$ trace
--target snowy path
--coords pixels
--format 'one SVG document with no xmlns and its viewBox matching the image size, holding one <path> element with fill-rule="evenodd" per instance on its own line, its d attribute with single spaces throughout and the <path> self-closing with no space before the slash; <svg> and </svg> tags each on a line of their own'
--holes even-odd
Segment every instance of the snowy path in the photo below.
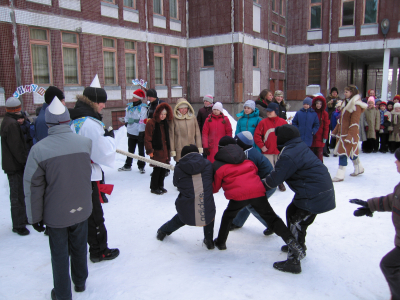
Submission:
<svg viewBox="0 0 400 300">
<path fill-rule="evenodd" d="M 307 256 L 302 262 L 302 273 L 298 275 L 282 273 L 272 268 L 273 262 L 287 259 L 280 251 L 283 241 L 276 235 L 265 237 L 262 233 L 264 228 L 252 215 L 243 228 L 230 233 L 226 251 L 208 250 L 202 245 L 203 233 L 202 228 L 185 226 L 161 242 L 155 238 L 157 229 L 176 214 L 174 203 L 178 193 L 172 184 L 172 174 L 164 180 L 168 193 L 162 196 L 150 194 L 149 185 L 151 168 L 146 166 L 146 174 L 141 175 L 134 164 L 132 172 L 118 172 L 117 168 L 123 165 L 125 158 L 118 154 L 114 169 L 104 168 L 107 183 L 115 184 L 114 192 L 108 204 L 103 204 L 110 247 L 118 247 L 122 253 L 116 260 L 94 264 L 89 261 L 89 275 L 86 292 L 79 294 L 73 292 L 73 298 L 78 300 L 89 299 L 125 300 L 136 299 L 298 299 L 390 299 L 389 288 L 379 268 L 380 259 L 393 248 L 394 230 L 390 213 L 375 213 L 373 218 L 356 218 L 351 214 L 358 206 L 347 203 L 350 198 L 366 199 L 392 192 L 400 177 L 395 168 L 393 154 L 380 154 L 359 155 L 366 170 L 364 175 L 354 178 L 350 177 L 353 167 L 349 165 L 344 183 L 335 183 L 337 209 L 319 216 L 309 228 L 307 239 Z M 31 235 L 22 238 L 11 231 L 7 177 L 0 173 L 1 212 L 0 216 L 0 299 L 36 300 L 49 299 L 52 286 L 52 274 L 48 238 L 28 225 Z M 281 217 L 285 217 L 285 210 L 294 194 L 289 190 L 284 193 L 277 191 L 270 200 L 272 206 Z M 222 213 L 228 203 L 221 190 L 215 197 L 217 212 L 214 232 L 217 236 Z M 337 169 L 338 159 L 331 157 L 324 161 L 333 176 Z M 122 132 L 117 138 L 120 149 L 127 150 L 126 140 Z"/>
</svg>

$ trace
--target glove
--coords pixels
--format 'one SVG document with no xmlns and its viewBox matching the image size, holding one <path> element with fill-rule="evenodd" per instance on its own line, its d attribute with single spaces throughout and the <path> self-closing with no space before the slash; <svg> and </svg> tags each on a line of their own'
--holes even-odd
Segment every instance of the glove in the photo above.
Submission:
<svg viewBox="0 0 400 300">
<path fill-rule="evenodd" d="M 114 132 L 112 128 L 110 131 L 107 129 L 105 129 L 105 131 L 104 136 L 108 136 L 114 138 L 115 138 Z"/>
<path fill-rule="evenodd" d="M 362 206 L 355 210 L 353 214 L 357 217 L 366 215 L 367 216 L 372 217 L 373 215 L 372 211 L 370 210 L 367 202 L 359 199 L 350 199 L 350 201 L 348 202 Z"/>
<path fill-rule="evenodd" d="M 323 143 L 326 143 L 327 139 L 323 139 L 323 141 L 322 139 Z"/>
<path fill-rule="evenodd" d="M 210 150 L 207 148 L 203 148 L 203 151 L 204 155 L 209 156 L 210 154 Z"/>
<path fill-rule="evenodd" d="M 370 129 L 369 128 L 368 126 L 365 126 L 365 130 L 366 132 Z"/>
<path fill-rule="evenodd" d="M 43 220 L 40 221 L 40 222 L 32 224 L 33 227 L 36 231 L 41 232 L 45 231 L 45 228 L 43 224 Z"/>
</svg>

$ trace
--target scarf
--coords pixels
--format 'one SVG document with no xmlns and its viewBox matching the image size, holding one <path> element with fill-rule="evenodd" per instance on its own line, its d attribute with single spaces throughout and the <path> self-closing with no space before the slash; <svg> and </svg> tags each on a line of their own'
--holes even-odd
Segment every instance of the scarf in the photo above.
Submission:
<svg viewBox="0 0 400 300">
<path fill-rule="evenodd" d="M 155 122 L 155 127 L 153 135 L 152 144 L 153 149 L 156 150 L 162 150 L 163 148 L 162 135 L 161 128 L 160 124 L 162 123 L 164 126 L 165 136 L 167 148 L 168 152 L 170 150 L 169 131 L 169 129 L 168 122 L 165 120 L 159 122 Z"/>
</svg>

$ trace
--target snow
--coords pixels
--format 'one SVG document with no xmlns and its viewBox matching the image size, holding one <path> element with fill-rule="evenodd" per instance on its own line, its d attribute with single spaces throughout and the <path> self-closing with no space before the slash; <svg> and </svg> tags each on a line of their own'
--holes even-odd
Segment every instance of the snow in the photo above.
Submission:
<svg viewBox="0 0 400 300">
<path fill-rule="evenodd" d="M 347 170 L 345 182 L 335 183 L 337 209 L 320 215 L 309 228 L 306 242 L 308 255 L 302 262 L 302 273 L 298 275 L 279 272 L 272 267 L 273 262 L 286 260 L 286 254 L 279 251 L 284 242 L 276 235 L 266 237 L 262 234 L 264 227 L 251 215 L 243 228 L 230 233 L 226 251 L 208 250 L 202 244 L 203 228 L 184 226 L 161 242 L 156 239 L 157 229 L 176 214 L 174 203 L 179 191 L 172 185 L 172 174 L 164 180 L 168 193 L 162 196 L 151 194 L 149 189 L 151 168 L 146 166 L 146 174 L 140 174 L 135 165 L 135 161 L 131 172 L 117 172 L 118 167 L 124 165 L 125 157 L 117 153 L 115 168 L 104 167 L 107 183 L 116 185 L 107 205 L 103 204 L 110 248 L 118 247 L 122 253 L 114 260 L 94 264 L 88 260 L 89 275 L 84 293 L 73 293 L 73 299 L 81 300 L 86 299 L 128 300 L 133 299 L 210 299 L 390 299 L 390 294 L 388 286 L 379 268 L 380 259 L 394 247 L 394 230 L 390 213 L 375 213 L 373 218 L 353 216 L 353 212 L 358 206 L 347 202 L 352 198 L 365 199 L 391 193 L 399 178 L 392 154 L 360 154 L 360 159 L 365 168 L 365 173 L 357 177 L 348 176 L 354 170 L 350 162 Z M 22 237 L 12 232 L 9 204 L 9 190 L 6 174 L 0 174 L 0 191 L 3 196 L 0 200 L 3 208 L 0 212 L 0 299 L 50 299 L 50 292 L 53 286 L 50 252 L 47 237 L 28 226 L 31 235 Z M 286 208 L 294 195 L 289 189 L 285 192 L 277 192 L 269 199 L 272 206 L 280 216 L 284 218 Z M 222 214 L 228 202 L 221 191 L 214 195 L 217 209 L 214 232 L 217 237 Z M 122 127 L 116 134 L 118 149 L 127 150 L 126 128 Z M 338 158 L 330 157 L 323 160 L 333 178 L 338 168 Z"/>
</svg>

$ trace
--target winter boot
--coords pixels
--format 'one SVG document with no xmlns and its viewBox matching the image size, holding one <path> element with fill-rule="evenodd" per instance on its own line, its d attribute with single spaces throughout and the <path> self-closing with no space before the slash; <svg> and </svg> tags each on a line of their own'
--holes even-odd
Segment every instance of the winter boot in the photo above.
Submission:
<svg viewBox="0 0 400 300">
<path fill-rule="evenodd" d="M 57 300 L 57 299 L 54 288 L 53 288 L 51 292 L 51 299 L 53 300 Z"/>
<path fill-rule="evenodd" d="M 294 256 L 295 257 L 299 260 L 303 259 L 306 255 L 306 253 L 302 246 L 298 243 L 299 242 L 292 237 L 285 241 L 288 247 L 292 252 Z"/>
<path fill-rule="evenodd" d="M 120 168 L 119 167 L 118 171 L 131 171 L 132 170 L 131 167 L 126 167 L 124 166 Z"/>
<path fill-rule="evenodd" d="M 233 231 L 233 230 L 241 228 L 241 226 L 238 226 L 233 223 L 231 223 L 229 230 L 229 231 Z"/>
<path fill-rule="evenodd" d="M 23 228 L 14 228 L 11 230 L 15 233 L 19 234 L 20 236 L 24 236 L 29 235 L 30 231 L 25 227 L 21 227 Z"/>
<path fill-rule="evenodd" d="M 271 235 L 275 232 L 271 229 L 269 228 L 266 228 L 263 232 L 264 235 L 267 236 Z"/>
<path fill-rule="evenodd" d="M 99 262 L 105 260 L 112 260 L 119 256 L 120 252 L 118 248 L 113 249 L 105 248 L 102 253 L 95 255 L 90 254 L 90 260 L 94 263 Z"/>
<path fill-rule="evenodd" d="M 339 166 L 339 168 L 336 175 L 335 176 L 332 180 L 334 182 L 338 182 L 343 181 L 345 176 L 346 166 Z"/>
<path fill-rule="evenodd" d="M 203 242 L 206 246 L 208 250 L 211 250 L 215 248 L 215 246 L 213 240 L 208 240 L 204 238 Z"/>
<path fill-rule="evenodd" d="M 164 187 L 160 187 L 159 189 L 163 194 L 168 192 Z"/>
<path fill-rule="evenodd" d="M 283 272 L 287 272 L 295 274 L 297 274 L 301 273 L 301 266 L 300 261 L 294 258 L 284 261 L 276 262 L 273 265 L 274 268 L 278 270 Z"/>
<path fill-rule="evenodd" d="M 76 286 L 75 284 L 74 288 L 75 292 L 84 292 L 86 288 L 85 289 L 85 285 L 81 286 Z"/>
<path fill-rule="evenodd" d="M 352 161 L 354 166 L 354 172 L 349 175 L 351 176 L 358 176 L 360 174 L 364 173 L 364 169 L 358 157 L 357 159 Z"/>
<path fill-rule="evenodd" d="M 144 174 L 145 173 L 145 169 L 143 168 L 139 168 L 139 170 L 140 174 Z"/>
<path fill-rule="evenodd" d="M 220 250 L 226 250 L 227 248 L 225 243 L 222 243 L 224 244 L 218 242 L 218 238 L 216 238 L 215 240 L 214 238 L 214 243 L 216 247 Z"/>
<path fill-rule="evenodd" d="M 163 241 L 167 234 L 159 229 L 157 232 L 157 234 L 156 238 L 161 241 Z"/>
</svg>

